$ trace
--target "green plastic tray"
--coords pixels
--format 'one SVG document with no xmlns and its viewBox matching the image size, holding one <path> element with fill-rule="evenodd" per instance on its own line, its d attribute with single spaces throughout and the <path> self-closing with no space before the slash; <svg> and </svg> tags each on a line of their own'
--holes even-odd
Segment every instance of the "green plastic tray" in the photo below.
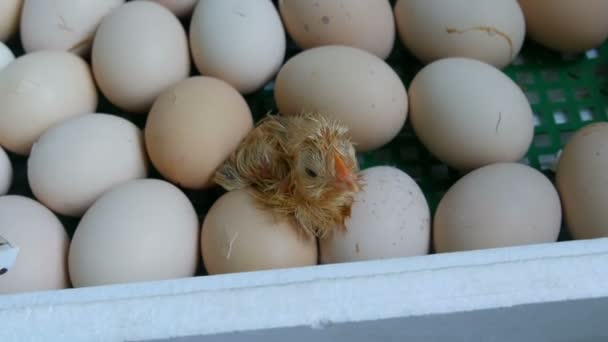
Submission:
<svg viewBox="0 0 608 342">
<path fill-rule="evenodd" d="M 553 180 L 553 174 L 550 167 L 557 153 L 571 134 L 583 126 L 593 122 L 606 120 L 608 111 L 608 43 L 583 55 L 565 56 L 548 50 L 526 40 L 520 56 L 504 71 L 520 85 L 530 100 L 535 116 L 535 138 L 526 157 L 522 161 L 542 171 Z M 435 159 L 418 141 L 407 122 L 405 128 L 391 143 L 378 150 L 359 155 L 362 168 L 378 165 L 391 165 L 402 169 L 416 180 L 424 192 L 433 213 L 442 195 L 461 175 Z M 422 65 L 406 51 L 397 38 L 395 46 L 387 61 L 399 75 L 407 87 Z M 246 97 L 254 115 L 257 120 L 270 110 L 276 112 L 271 83 L 256 93 Z M 33 197 L 27 181 L 26 164 L 28 159 L 10 154 L 15 172 L 15 181 L 9 193 Z M 195 206 L 202 220 L 209 207 L 224 191 L 218 188 L 206 191 L 196 191 L 184 190 Z M 123 112 L 113 106 L 100 94 L 99 112 L 115 114 L 129 119 L 143 129 L 146 115 L 135 115 Z M 60 217 L 71 237 L 79 219 Z M 23 53 L 18 37 L 7 43 L 18 56 Z M 299 51 L 292 42 L 288 41 L 286 60 Z M 566 230 L 561 230 L 560 241 L 571 239 Z M 151 170 L 151 178 L 161 178 L 157 171 Z M 198 74 L 194 65 L 192 75 Z M 186 29 L 190 24 L 185 20 Z"/>
</svg>

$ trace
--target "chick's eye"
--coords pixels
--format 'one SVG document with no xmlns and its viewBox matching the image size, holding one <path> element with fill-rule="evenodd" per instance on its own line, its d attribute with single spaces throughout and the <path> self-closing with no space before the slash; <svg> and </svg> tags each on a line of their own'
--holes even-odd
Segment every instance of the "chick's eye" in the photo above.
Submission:
<svg viewBox="0 0 608 342">
<path fill-rule="evenodd" d="M 307 167 L 306 169 L 305 167 L 305 171 L 308 176 L 312 178 L 316 178 L 317 177 L 317 173 L 313 170 Z"/>
</svg>

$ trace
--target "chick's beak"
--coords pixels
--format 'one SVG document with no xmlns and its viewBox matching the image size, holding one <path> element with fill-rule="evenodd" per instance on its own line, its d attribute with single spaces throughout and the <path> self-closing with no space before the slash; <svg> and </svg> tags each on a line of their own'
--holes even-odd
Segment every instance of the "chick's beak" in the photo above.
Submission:
<svg viewBox="0 0 608 342">
<path fill-rule="evenodd" d="M 352 171 L 348 168 L 344 162 L 343 158 L 337 153 L 335 155 L 335 171 L 337 182 L 339 187 L 345 190 L 351 190 L 355 191 L 359 189 L 355 181 L 355 177 Z"/>
</svg>

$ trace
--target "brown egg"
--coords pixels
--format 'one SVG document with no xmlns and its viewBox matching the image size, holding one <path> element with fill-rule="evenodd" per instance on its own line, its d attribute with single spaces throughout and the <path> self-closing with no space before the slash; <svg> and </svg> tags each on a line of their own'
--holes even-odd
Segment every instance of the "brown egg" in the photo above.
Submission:
<svg viewBox="0 0 608 342">
<path fill-rule="evenodd" d="M 550 1 L 528 0 L 519 0 L 526 19 L 527 33 L 530 38 L 547 47 L 558 51 L 575 53 L 584 51 L 600 46 L 608 37 L 608 1 L 602 0 L 554 0 Z"/>
<path fill-rule="evenodd" d="M 595 123 L 586 126 L 574 134 L 564 148 L 556 168 L 556 182 L 562 201 L 566 225 L 575 239 L 586 239 L 608 237 L 608 213 L 606 206 L 608 199 L 608 123 Z"/>
<path fill-rule="evenodd" d="M 555 242 L 559 234 L 562 216 L 559 196 L 555 188 L 548 178 L 540 172 L 526 165 L 515 163 L 497 163 L 480 168 L 469 173 L 456 182 L 440 201 L 434 217 L 433 230 L 434 245 L 437 252 L 449 252 Z"/>
<path fill-rule="evenodd" d="M 320 1 L 316 0 L 279 0 L 279 7 L 283 21 L 289 34 L 299 47 L 305 49 L 326 45 L 345 45 L 366 50 L 385 60 L 392 50 L 395 38 L 395 25 L 392 8 L 388 0 L 351 0 L 347 1 L 335 0 Z"/>
<path fill-rule="evenodd" d="M 103 94 L 116 106 L 126 111 L 140 113 L 148 111 L 155 98 L 165 90 L 188 76 L 190 72 L 190 55 L 186 33 L 180 21 L 166 8 L 153 2 L 145 1 L 134 1 L 125 4 L 105 17 L 101 22 L 94 39 L 92 51 L 92 65 L 96 80 Z"/>
<path fill-rule="evenodd" d="M 87 63 L 77 55 L 68 52 L 45 50 L 24 55 L 18 58 L 5 67 L 0 74 L 0 144 L 8 150 L 21 155 L 28 155 L 32 145 L 48 128 L 68 118 L 78 115 L 93 112 L 98 104 L 98 96 L 93 77 Z"/>
<path fill-rule="evenodd" d="M 296 226 L 290 221 L 279 218 L 268 211 L 260 208 L 246 191 L 239 190 L 226 193 L 214 203 L 204 220 L 201 236 L 201 243 L 202 255 L 205 267 L 209 274 L 217 274 L 308 266 L 317 264 L 317 246 L 316 239 L 301 236 Z"/>
<path fill-rule="evenodd" d="M 224 81 L 206 76 L 197 76 L 186 79 L 161 94 L 155 102 L 149 114 L 145 129 L 145 142 L 151 161 L 163 176 L 175 183 L 187 188 L 199 189 L 209 186 L 211 177 L 217 168 L 232 152 L 253 127 L 253 119 L 249 108 L 242 95 Z"/>
<path fill-rule="evenodd" d="M 13 37 L 18 30 L 23 4 L 24 0 L 2 0 L 0 3 L 0 41 L 4 42 L 8 40 Z"/>
<path fill-rule="evenodd" d="M 70 286 L 67 265 L 67 258 L 69 239 L 59 219 L 48 209 L 30 198 L 14 195 L 0 197 L 0 235 L 13 246 L 19 248 L 15 265 L 5 274 L 0 276 L 0 294 L 62 289 Z"/>
</svg>

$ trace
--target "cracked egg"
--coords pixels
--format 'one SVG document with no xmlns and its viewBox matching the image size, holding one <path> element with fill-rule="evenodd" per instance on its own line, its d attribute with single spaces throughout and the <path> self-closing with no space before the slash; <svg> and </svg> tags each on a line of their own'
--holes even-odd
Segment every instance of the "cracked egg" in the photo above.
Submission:
<svg viewBox="0 0 608 342">
<path fill-rule="evenodd" d="M 524 16 L 517 0 L 498 0 L 494 1 L 476 0 L 398 0 L 395 6 L 395 16 L 399 37 L 408 50 L 424 63 L 429 63 L 441 58 L 454 57 L 466 57 L 476 59 L 493 65 L 499 68 L 505 67 L 511 63 L 519 53 L 523 44 L 526 30 Z"/>
</svg>

